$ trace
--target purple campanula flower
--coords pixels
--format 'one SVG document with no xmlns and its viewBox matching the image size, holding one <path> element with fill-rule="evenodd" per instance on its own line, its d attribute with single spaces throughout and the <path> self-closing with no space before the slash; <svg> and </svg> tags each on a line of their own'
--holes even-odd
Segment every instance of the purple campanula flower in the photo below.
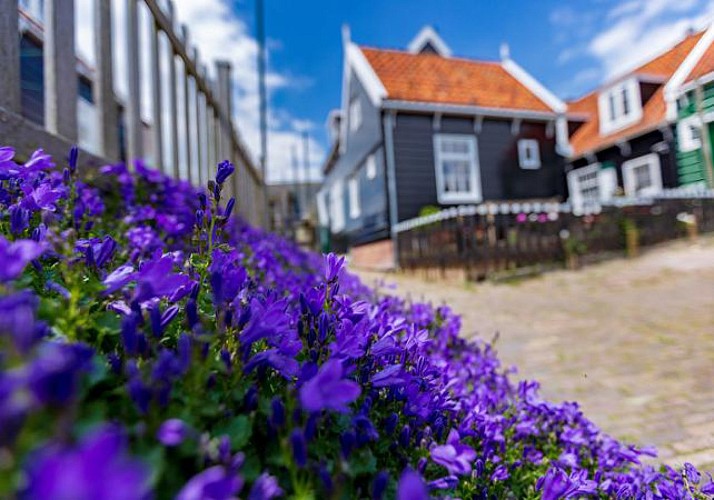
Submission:
<svg viewBox="0 0 714 500">
<path fill-rule="evenodd" d="M 374 387 L 386 387 L 396 385 L 401 385 L 405 384 L 407 380 L 406 376 L 403 372 L 401 365 L 393 365 L 384 369 L 372 376 L 371 382 Z"/>
<path fill-rule="evenodd" d="M 445 476 L 429 482 L 428 487 L 430 490 L 435 489 L 451 489 L 456 487 L 459 483 L 459 477 L 452 475 L 448 476 Z"/>
<path fill-rule="evenodd" d="M 340 276 L 343 270 L 345 260 L 344 256 L 338 258 L 335 254 L 331 253 L 324 256 L 325 266 L 325 278 L 328 283 L 336 281 Z"/>
<path fill-rule="evenodd" d="M 224 160 L 218 164 L 216 176 L 216 184 L 221 185 L 226 181 L 230 175 L 232 175 L 235 169 L 234 165 L 228 160 Z"/>
<path fill-rule="evenodd" d="M 308 457 L 307 452 L 307 444 L 302 429 L 294 429 L 290 436 L 290 441 L 293 457 L 298 467 L 303 468 L 306 466 Z"/>
<path fill-rule="evenodd" d="M 267 473 L 262 473 L 256 480 L 252 487 L 248 496 L 248 500 L 270 500 L 282 496 L 284 492 L 280 487 L 277 479 Z"/>
<path fill-rule="evenodd" d="M 375 477 L 372 483 L 372 500 L 380 500 L 383 498 L 389 479 L 389 474 L 385 471 L 380 471 Z"/>
<path fill-rule="evenodd" d="M 68 162 L 71 173 L 75 172 L 77 168 L 78 156 L 79 151 L 77 146 L 75 145 L 70 148 L 68 156 Z"/>
<path fill-rule="evenodd" d="M 450 474 L 461 475 L 469 474 L 471 471 L 471 464 L 476 457 L 475 451 L 470 447 L 461 443 L 459 434 L 456 429 L 452 429 L 449 434 L 445 445 L 435 446 L 430 452 L 432 460 L 436 463 L 443 466 L 448 470 Z"/>
<path fill-rule="evenodd" d="M 427 487 L 422 478 L 418 473 L 409 468 L 406 468 L 400 477 L 397 488 L 397 500 L 428 500 L 429 498 Z"/>
<path fill-rule="evenodd" d="M 55 164 L 52 160 L 51 156 L 45 153 L 43 149 L 39 149 L 34 151 L 30 158 L 23 166 L 24 171 L 29 172 L 35 172 L 45 170 L 50 170 L 54 168 Z"/>
<path fill-rule="evenodd" d="M 350 430 L 347 430 L 340 435 L 340 444 L 342 457 L 346 460 L 350 457 L 351 453 L 355 446 L 356 440 L 355 433 Z"/>
<path fill-rule="evenodd" d="M 120 266 L 107 276 L 102 282 L 105 287 L 104 294 L 110 294 L 122 288 L 127 284 L 135 279 L 136 275 L 134 267 L 128 264 L 125 264 Z"/>
<path fill-rule="evenodd" d="M 491 481 L 504 481 L 510 477 L 510 474 L 507 467 L 503 465 L 499 465 L 494 471 L 491 476 Z"/>
<path fill-rule="evenodd" d="M 280 429 L 285 423 L 285 407 L 280 398 L 276 396 L 271 401 L 271 408 L 270 423 L 274 429 Z"/>
<path fill-rule="evenodd" d="M 190 291 L 189 288 L 192 282 L 188 276 L 180 274 L 173 273 L 174 262 L 170 256 L 164 256 L 157 260 L 149 261 L 145 263 L 136 274 L 137 286 L 135 293 L 134 300 L 141 302 L 157 297 L 159 298 L 168 297 L 170 301 L 175 301 L 179 290 L 185 290 L 186 295 Z"/>
<path fill-rule="evenodd" d="M 174 418 L 164 421 L 159 428 L 157 432 L 157 438 L 164 446 L 178 446 L 186 439 L 189 430 L 187 425 L 182 420 Z"/>
<path fill-rule="evenodd" d="M 245 366 L 245 371 L 249 373 L 259 366 L 269 366 L 275 369 L 285 378 L 289 380 L 293 378 L 298 374 L 300 366 L 296 360 L 280 353 L 278 349 L 268 349 L 253 356 Z"/>
<path fill-rule="evenodd" d="M 40 345 L 36 356 L 29 368 L 29 377 L 28 384 L 33 395 L 37 401 L 43 404 L 60 406 L 65 404 L 76 395 L 81 375 L 89 371 L 91 367 L 91 359 L 93 355 L 93 350 L 84 344 L 65 344 L 57 342 L 46 342 Z"/>
<path fill-rule="evenodd" d="M 86 436 L 74 447 L 66 447 L 54 444 L 49 444 L 33 454 L 27 462 L 27 489 L 22 493 L 23 498 L 90 500 L 102 498 L 107 499 L 141 499 L 149 497 L 150 489 L 149 477 L 151 473 L 144 464 L 128 456 L 126 438 L 120 430 L 114 427 L 107 426 L 94 431 Z"/>
<path fill-rule="evenodd" d="M 361 393 L 361 388 L 355 381 L 343 379 L 343 370 L 341 362 L 335 359 L 330 359 L 319 369 L 317 374 L 300 388 L 299 395 L 302 407 L 308 411 L 319 411 L 326 409 L 344 413 L 348 411 L 348 405 L 357 399 Z"/>
<path fill-rule="evenodd" d="M 16 235 L 21 233 L 29 227 L 29 222 L 30 212 L 26 209 L 18 205 L 12 205 L 9 210 L 10 218 L 10 227 L 11 233 Z"/>
<path fill-rule="evenodd" d="M 9 335 L 20 353 L 26 353 L 40 338 L 46 334 L 46 324 L 35 321 L 35 315 L 39 302 L 38 298 L 26 289 L 15 294 L 0 298 L 0 336 Z"/>
<path fill-rule="evenodd" d="M 230 500 L 234 498 L 241 489 L 243 485 L 243 479 L 233 470 L 219 465 L 208 468 L 191 478 L 176 496 L 176 500 Z"/>
<path fill-rule="evenodd" d="M 21 202 L 22 206 L 32 211 L 37 211 L 42 210 L 54 213 L 57 209 L 56 203 L 65 195 L 64 189 L 54 188 L 47 182 L 43 182 L 34 189 L 28 185 L 23 185 L 22 189 L 25 195 Z"/>
<path fill-rule="evenodd" d="M 233 212 L 236 201 L 234 197 L 231 197 L 227 203 L 226 206 L 225 210 L 223 215 L 227 218 L 229 218 Z"/>
<path fill-rule="evenodd" d="M 687 479 L 690 483 L 695 485 L 699 483 L 701 478 L 701 474 L 690 462 L 684 462 L 684 471 Z"/>
<path fill-rule="evenodd" d="M 0 283 L 10 281 L 16 279 L 23 271 L 29 262 L 39 257 L 44 253 L 46 248 L 44 244 L 36 242 L 32 240 L 17 240 L 11 243 L 0 234 L 0 261 L 2 264 L 0 267 Z"/>
</svg>

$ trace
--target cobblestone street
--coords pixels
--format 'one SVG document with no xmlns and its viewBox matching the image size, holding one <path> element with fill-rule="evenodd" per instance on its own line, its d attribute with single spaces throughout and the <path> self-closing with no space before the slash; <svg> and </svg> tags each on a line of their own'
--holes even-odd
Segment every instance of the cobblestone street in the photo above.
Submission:
<svg viewBox="0 0 714 500">
<path fill-rule="evenodd" d="M 512 284 L 470 284 L 427 281 L 416 276 L 388 275 L 385 282 L 398 284 L 394 292 L 438 303 L 447 303 L 463 316 L 463 334 L 490 339 L 498 332 L 497 348 L 504 363 L 518 367 L 520 378 L 531 378 L 541 382 L 543 395 L 552 400 L 577 400 L 591 419 L 613 436 L 641 445 L 655 445 L 659 451 L 659 459 L 673 465 L 688 461 L 707 470 L 714 470 L 714 238 L 703 238 L 696 244 L 681 242 L 651 250 L 635 260 L 617 260 L 591 266 L 577 272 L 558 271 Z M 360 273 L 368 284 L 383 275 Z"/>
</svg>

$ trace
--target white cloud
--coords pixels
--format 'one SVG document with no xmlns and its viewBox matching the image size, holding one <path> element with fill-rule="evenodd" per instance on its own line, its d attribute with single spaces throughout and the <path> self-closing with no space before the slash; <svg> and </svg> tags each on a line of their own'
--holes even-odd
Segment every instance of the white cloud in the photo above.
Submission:
<svg viewBox="0 0 714 500">
<path fill-rule="evenodd" d="M 607 27 L 591 39 L 587 49 L 589 54 L 599 61 L 606 77 L 612 77 L 636 66 L 668 48 L 681 39 L 689 28 L 702 28 L 714 13 L 714 4 L 697 0 L 631 0 L 614 8 L 607 13 Z"/>
<path fill-rule="evenodd" d="M 207 64 L 209 74 L 214 75 L 214 63 L 217 59 L 230 61 L 233 69 L 233 109 L 236 125 L 257 166 L 260 152 L 259 109 L 257 58 L 258 46 L 245 21 L 236 14 L 228 0 L 180 0 L 174 2 L 177 21 L 188 26 L 190 44 L 198 48 L 201 61 Z M 268 162 L 269 168 L 268 181 L 292 180 L 292 147 L 299 144 L 302 149 L 302 131 L 314 128 L 312 123 L 299 117 L 294 117 L 288 110 L 269 107 Z M 112 0 L 112 6 L 115 47 L 115 90 L 119 96 L 125 96 L 127 86 L 121 69 L 126 67 L 126 54 L 123 48 L 126 40 L 123 30 L 125 23 L 125 1 Z M 94 60 L 93 47 L 93 0 L 78 0 L 76 4 L 77 48 L 82 57 L 91 64 Z M 269 70 L 265 76 L 269 97 L 277 92 L 303 89 L 310 85 L 309 78 Z M 324 150 L 320 143 L 313 139 L 309 141 L 310 159 L 310 179 L 319 179 Z M 145 75 L 148 70 L 147 26 L 144 12 L 141 25 L 140 36 L 142 58 L 141 65 Z M 150 120 L 151 112 L 147 79 L 142 78 L 142 115 Z M 268 68 L 271 51 L 281 50 L 281 41 L 268 39 Z M 182 112 L 182 85 L 178 85 L 179 113 Z M 181 158 L 182 170 L 185 169 L 185 155 L 182 151 Z M 161 73 L 166 73 L 168 66 L 164 62 Z"/>
</svg>

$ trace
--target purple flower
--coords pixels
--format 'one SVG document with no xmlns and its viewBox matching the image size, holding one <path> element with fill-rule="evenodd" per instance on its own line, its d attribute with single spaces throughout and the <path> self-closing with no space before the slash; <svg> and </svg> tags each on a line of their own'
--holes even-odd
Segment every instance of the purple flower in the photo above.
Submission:
<svg viewBox="0 0 714 500">
<path fill-rule="evenodd" d="M 29 227 L 29 220 L 30 214 L 28 210 L 24 208 L 19 205 L 14 205 L 9 208 L 10 220 L 10 227 L 11 233 L 16 235 L 21 233 Z"/>
<path fill-rule="evenodd" d="M 182 443 L 188 435 L 188 427 L 182 420 L 174 418 L 175 419 L 170 419 L 163 422 L 157 432 L 157 438 L 164 446 L 176 446 Z"/>
<path fill-rule="evenodd" d="M 82 439 L 75 447 L 69 448 L 54 444 L 50 444 L 32 455 L 31 459 L 27 460 L 27 488 L 23 493 L 23 498 L 90 500 L 95 499 L 137 499 L 148 498 L 150 491 L 149 477 L 150 473 L 144 464 L 131 458 L 127 453 L 127 445 L 125 435 L 115 427 L 107 426 L 93 432 Z"/>
<path fill-rule="evenodd" d="M 470 447 L 461 443 L 459 433 L 453 428 L 449 434 L 445 445 L 436 446 L 431 449 L 431 457 L 434 462 L 445 467 L 450 474 L 463 475 L 471 473 L 471 464 L 476 457 L 475 451 Z"/>
<path fill-rule="evenodd" d="M 418 473 L 407 467 L 403 472 L 399 480 L 397 488 L 397 500 L 428 500 L 429 498 L 427 487 L 422 478 Z"/>
<path fill-rule="evenodd" d="M 103 294 L 110 294 L 122 288 L 136 277 L 134 267 L 128 264 L 125 264 L 120 266 L 107 276 L 101 283 L 106 287 Z"/>
<path fill-rule="evenodd" d="M 211 467 L 201 472 L 190 479 L 177 495 L 176 500 L 228 500 L 233 499 L 243 486 L 243 479 L 234 471 L 219 465 Z"/>
<path fill-rule="evenodd" d="M 10 242 L 0 235 L 0 267 L 0 283 L 16 279 L 21 274 L 28 263 L 33 260 L 41 256 L 45 250 L 45 245 L 31 240 L 19 240 Z"/>
<path fill-rule="evenodd" d="M 303 433 L 301 429 L 294 429 L 290 436 L 290 441 L 293 457 L 298 467 L 303 468 L 307 465 L 307 444 Z"/>
<path fill-rule="evenodd" d="M 139 302 L 143 302 L 156 297 L 161 298 L 168 297 L 170 301 L 180 300 L 180 292 L 184 290 L 184 295 L 189 293 L 192 281 L 188 276 L 180 274 L 173 273 L 174 262 L 171 256 L 165 256 L 157 260 L 146 262 L 139 270 L 136 274 L 137 284 L 134 299 Z"/>
<path fill-rule="evenodd" d="M 361 388 L 355 381 L 343 379 L 343 367 L 339 360 L 331 359 L 326 362 L 319 370 L 317 374 L 300 388 L 299 396 L 302 407 L 308 411 L 320 411 L 324 409 L 345 413 L 349 411 L 348 405 L 357 399 L 361 393 Z"/>
<path fill-rule="evenodd" d="M 62 406 L 75 396 L 81 375 L 90 369 L 93 350 L 84 344 L 64 344 L 56 342 L 45 342 L 39 346 L 38 352 L 29 369 L 29 386 L 35 398 L 43 404 Z"/>
<path fill-rule="evenodd" d="M 70 170 L 73 174 L 76 171 L 79 151 L 77 146 L 75 145 L 70 148 L 70 150 L 68 156 L 68 162 L 70 169 Z"/>
<path fill-rule="evenodd" d="M 372 500 L 380 500 L 383 498 L 388 482 L 389 478 L 389 474 L 385 471 L 380 471 L 375 477 L 372 484 Z"/>
<path fill-rule="evenodd" d="M 0 336 L 8 335 L 12 338 L 16 348 L 22 353 L 26 353 L 47 331 L 46 324 L 35 322 L 35 314 L 39 301 L 30 291 L 25 290 L 6 297 L 0 297 Z"/>
<path fill-rule="evenodd" d="M 216 182 L 221 186 L 227 179 L 233 173 L 235 169 L 234 165 L 228 160 L 223 160 L 225 161 L 220 162 L 217 169 Z"/>
<path fill-rule="evenodd" d="M 327 282 L 332 282 L 338 279 L 342 272 L 344 266 L 345 258 L 344 256 L 339 258 L 333 253 L 329 253 L 324 256 L 325 266 L 325 278 Z"/>
<path fill-rule="evenodd" d="M 266 473 L 262 473 L 256 480 L 252 487 L 248 496 L 248 500 L 270 500 L 282 496 L 284 492 L 280 487 L 276 478 Z"/>
</svg>

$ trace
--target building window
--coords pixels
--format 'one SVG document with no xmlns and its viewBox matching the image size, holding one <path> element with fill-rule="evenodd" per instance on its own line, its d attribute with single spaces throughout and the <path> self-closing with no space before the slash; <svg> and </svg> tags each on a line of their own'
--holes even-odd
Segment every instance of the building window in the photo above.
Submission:
<svg viewBox="0 0 714 500">
<path fill-rule="evenodd" d="M 599 95 L 598 102 L 600 122 L 600 133 L 604 135 L 611 133 L 634 123 L 640 120 L 642 116 L 641 96 L 639 83 L 637 79 L 633 78 L 617 83 L 604 91 Z"/>
<path fill-rule="evenodd" d="M 677 126 L 678 148 L 680 152 L 687 152 L 696 150 L 701 148 L 702 142 L 702 135 L 701 122 L 698 116 L 691 116 L 680 121 Z"/>
<path fill-rule="evenodd" d="M 349 210 L 350 218 L 355 219 L 359 217 L 361 213 L 360 197 L 359 184 L 359 178 L 357 173 L 349 179 L 348 183 L 349 199 Z"/>
<path fill-rule="evenodd" d="M 599 179 L 598 178 L 599 164 L 594 164 L 586 167 L 571 171 L 567 176 L 571 199 L 575 204 L 594 203 L 598 203 L 600 199 Z"/>
<path fill-rule="evenodd" d="M 366 165 L 366 175 L 367 179 L 371 180 L 375 179 L 377 174 L 377 170 L 376 159 L 374 154 L 367 156 Z"/>
<path fill-rule="evenodd" d="M 437 191 L 438 202 L 445 204 L 456 203 L 471 203 L 481 201 L 481 189 L 476 144 L 476 137 L 469 135 L 445 134 L 436 134 L 434 138 L 435 160 Z"/>
<path fill-rule="evenodd" d="M 523 169 L 539 169 L 541 165 L 539 147 L 539 142 L 535 139 L 522 139 L 518 141 L 519 166 Z"/>
<path fill-rule="evenodd" d="M 623 163 L 622 167 L 624 188 L 627 196 L 637 197 L 638 196 L 650 196 L 658 193 L 662 191 L 662 184 L 659 154 L 653 153 Z"/>
<path fill-rule="evenodd" d="M 342 180 L 337 180 L 330 189 L 330 217 L 331 229 L 333 233 L 341 232 L 345 226 L 344 202 L 343 195 L 343 184 Z"/>
<path fill-rule="evenodd" d="M 349 124 L 351 132 L 357 131 L 361 127 L 362 123 L 362 108 L 360 100 L 356 98 L 351 101 L 349 111 Z"/>
</svg>

